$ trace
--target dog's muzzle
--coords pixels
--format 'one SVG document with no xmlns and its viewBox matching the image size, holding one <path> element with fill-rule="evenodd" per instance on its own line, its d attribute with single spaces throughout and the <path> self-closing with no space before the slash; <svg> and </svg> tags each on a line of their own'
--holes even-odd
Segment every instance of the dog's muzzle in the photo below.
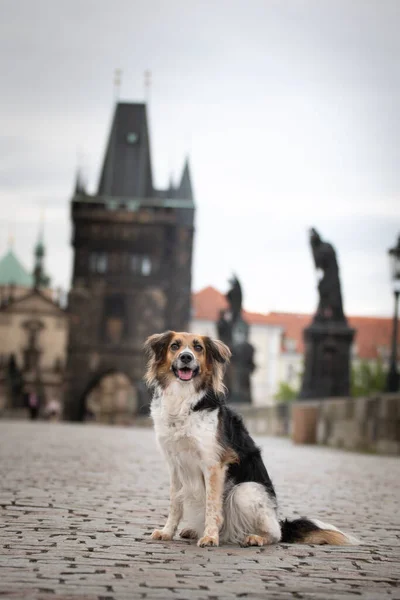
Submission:
<svg viewBox="0 0 400 600">
<path fill-rule="evenodd" d="M 199 372 L 199 366 L 197 361 L 195 357 L 191 352 L 187 351 L 183 351 L 177 358 L 174 362 L 172 366 L 175 376 L 182 381 L 189 381 L 193 379 Z"/>
</svg>

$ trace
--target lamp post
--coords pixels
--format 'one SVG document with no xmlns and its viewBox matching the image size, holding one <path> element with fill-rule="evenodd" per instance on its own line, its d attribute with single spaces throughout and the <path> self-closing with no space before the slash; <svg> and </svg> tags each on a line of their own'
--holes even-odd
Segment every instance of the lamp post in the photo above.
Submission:
<svg viewBox="0 0 400 600">
<path fill-rule="evenodd" d="M 399 389 L 400 378 L 397 366 L 397 349 L 398 327 L 398 308 L 400 289 L 400 235 L 396 246 L 392 248 L 388 251 L 390 257 L 395 304 L 393 322 L 392 345 L 389 371 L 387 376 L 386 391 L 391 392 L 397 392 Z"/>
</svg>

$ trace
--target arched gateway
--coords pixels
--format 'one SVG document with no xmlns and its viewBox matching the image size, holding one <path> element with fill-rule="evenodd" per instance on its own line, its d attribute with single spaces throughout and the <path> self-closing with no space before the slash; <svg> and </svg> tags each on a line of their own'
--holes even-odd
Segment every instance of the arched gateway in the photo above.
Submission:
<svg viewBox="0 0 400 600">
<path fill-rule="evenodd" d="M 109 424 L 118 424 L 120 425 L 131 424 L 138 412 L 138 396 L 137 391 L 128 377 L 123 373 L 116 371 L 111 371 L 97 377 L 92 381 L 85 394 L 83 400 L 83 420 L 85 421 Z"/>
</svg>

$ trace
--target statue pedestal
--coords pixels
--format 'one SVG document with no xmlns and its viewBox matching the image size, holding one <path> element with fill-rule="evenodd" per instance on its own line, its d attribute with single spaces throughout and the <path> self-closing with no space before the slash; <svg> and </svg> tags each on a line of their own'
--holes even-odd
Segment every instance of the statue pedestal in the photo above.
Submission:
<svg viewBox="0 0 400 600">
<path fill-rule="evenodd" d="M 355 330 L 349 327 L 346 322 L 315 322 L 304 330 L 305 354 L 305 365 L 302 386 L 298 399 L 320 399 L 332 397 L 350 396 L 350 359 L 351 347 L 355 334 Z"/>
</svg>

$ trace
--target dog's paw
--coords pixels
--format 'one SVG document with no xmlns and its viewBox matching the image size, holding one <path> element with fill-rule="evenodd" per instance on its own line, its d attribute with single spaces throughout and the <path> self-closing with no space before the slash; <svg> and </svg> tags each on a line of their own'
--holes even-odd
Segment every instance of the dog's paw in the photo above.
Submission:
<svg viewBox="0 0 400 600">
<path fill-rule="evenodd" d="M 151 535 L 151 539 L 156 540 L 168 541 L 172 540 L 173 536 L 169 533 L 167 533 L 162 530 L 155 529 Z"/>
<path fill-rule="evenodd" d="M 197 544 L 200 547 L 207 547 L 214 546 L 214 547 L 219 545 L 219 541 L 218 536 L 206 536 L 208 535 L 204 536 L 200 539 L 199 540 Z"/>
<path fill-rule="evenodd" d="M 181 538 L 186 539 L 193 539 L 193 540 L 198 538 L 198 535 L 196 531 L 192 529 L 188 528 L 186 528 L 181 530 L 180 534 L 179 534 Z"/>
<path fill-rule="evenodd" d="M 265 542 L 264 538 L 260 536 L 256 535 L 248 535 L 243 541 L 240 545 L 243 547 L 256 546 L 263 546 Z"/>
</svg>

